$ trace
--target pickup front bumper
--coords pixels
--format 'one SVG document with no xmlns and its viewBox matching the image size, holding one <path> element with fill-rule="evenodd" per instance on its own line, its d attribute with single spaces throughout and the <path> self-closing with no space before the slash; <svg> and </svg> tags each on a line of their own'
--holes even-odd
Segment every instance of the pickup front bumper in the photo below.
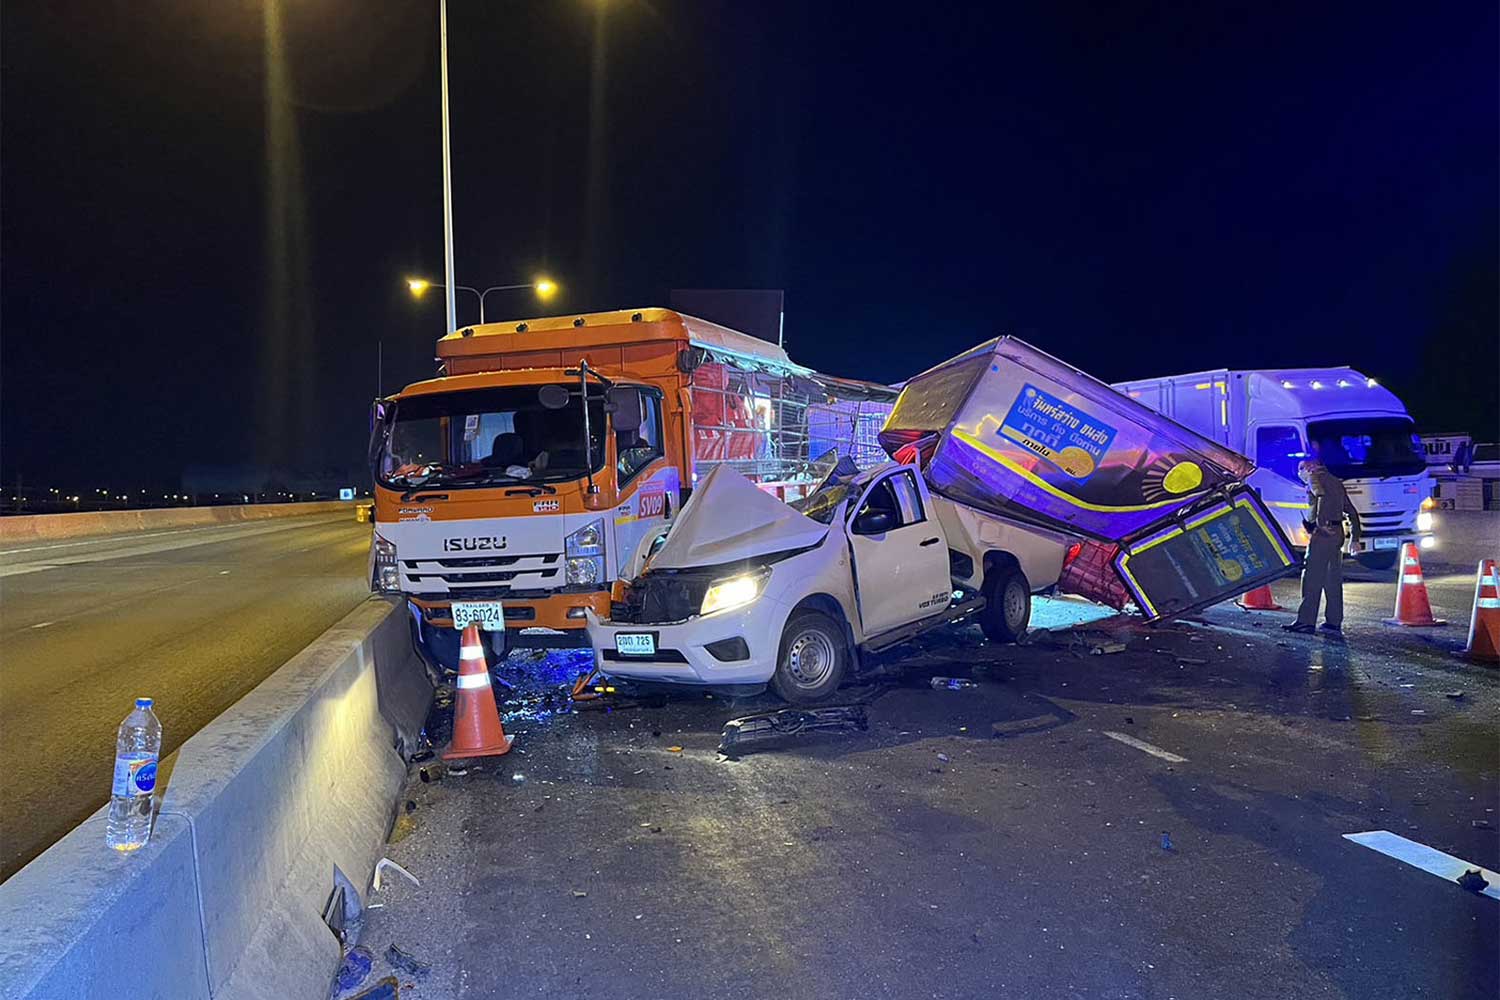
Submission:
<svg viewBox="0 0 1500 1000">
<path fill-rule="evenodd" d="M 607 676 L 644 681 L 697 685 L 762 684 L 768 682 L 776 669 L 780 640 L 790 609 L 773 599 L 763 596 L 745 606 L 673 623 L 639 624 L 603 620 L 591 611 L 587 617 L 587 632 L 599 671 Z M 615 637 L 622 633 L 652 633 L 655 639 L 656 653 L 642 657 L 618 653 Z"/>
</svg>

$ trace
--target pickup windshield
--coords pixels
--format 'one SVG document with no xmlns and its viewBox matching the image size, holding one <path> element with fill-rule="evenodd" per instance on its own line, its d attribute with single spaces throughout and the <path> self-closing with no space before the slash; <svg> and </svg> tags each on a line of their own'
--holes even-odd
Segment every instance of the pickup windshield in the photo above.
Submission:
<svg viewBox="0 0 1500 1000">
<path fill-rule="evenodd" d="M 1324 463 L 1334 475 L 1341 479 L 1417 475 L 1426 469 L 1425 455 L 1411 419 L 1403 417 L 1353 418 L 1312 422 L 1308 426 L 1309 439 Z"/>
<path fill-rule="evenodd" d="M 508 386 L 412 397 L 396 401 L 377 461 L 377 475 L 384 486 L 400 489 L 422 486 L 467 487 L 564 482 L 602 471 L 605 456 L 604 437 L 606 422 L 602 400 L 592 395 L 588 403 L 594 468 L 587 469 L 583 413 L 577 385 L 559 384 L 548 393 L 561 389 L 570 395 L 566 407 L 550 408 L 542 402 L 541 386 Z"/>
</svg>

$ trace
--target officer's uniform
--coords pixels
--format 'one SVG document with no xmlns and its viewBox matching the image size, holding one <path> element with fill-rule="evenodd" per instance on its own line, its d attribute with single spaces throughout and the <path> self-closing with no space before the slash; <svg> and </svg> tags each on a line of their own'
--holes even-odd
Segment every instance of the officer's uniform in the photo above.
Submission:
<svg viewBox="0 0 1500 1000">
<path fill-rule="evenodd" d="M 1319 463 L 1308 469 L 1310 514 L 1307 520 L 1311 525 L 1302 578 L 1302 597 L 1297 616 L 1297 622 L 1310 627 L 1316 626 L 1320 595 L 1326 595 L 1325 622 L 1333 628 L 1341 628 L 1343 615 L 1342 586 L 1342 551 L 1344 543 L 1343 516 L 1346 512 L 1354 514 L 1355 510 L 1348 498 L 1343 483 Z"/>
</svg>

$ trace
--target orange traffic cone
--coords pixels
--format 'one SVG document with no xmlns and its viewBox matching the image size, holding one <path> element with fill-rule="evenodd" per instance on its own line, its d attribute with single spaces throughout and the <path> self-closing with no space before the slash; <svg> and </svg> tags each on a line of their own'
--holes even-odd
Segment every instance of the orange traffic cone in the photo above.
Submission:
<svg viewBox="0 0 1500 1000">
<path fill-rule="evenodd" d="M 441 756 L 446 760 L 502 755 L 509 751 L 515 737 L 504 734 L 477 626 L 472 624 L 465 628 L 462 635 L 460 668 L 456 683 L 457 693 L 452 740 Z"/>
<path fill-rule="evenodd" d="M 1242 595 L 1242 599 L 1235 602 L 1241 608 L 1247 610 L 1263 610 L 1282 611 L 1287 609 L 1277 604 L 1268 584 L 1257 588 Z"/>
<path fill-rule="evenodd" d="M 1402 545 L 1399 562 L 1398 587 L 1394 617 L 1385 620 L 1385 624 L 1409 627 L 1430 627 L 1447 625 L 1446 621 L 1433 618 L 1415 543 L 1407 542 Z"/>
<path fill-rule="evenodd" d="M 1473 661 L 1483 663 L 1500 663 L 1500 581 L 1497 577 L 1497 565 L 1494 559 L 1480 560 L 1477 575 L 1475 597 L 1467 643 L 1462 655 Z"/>
</svg>

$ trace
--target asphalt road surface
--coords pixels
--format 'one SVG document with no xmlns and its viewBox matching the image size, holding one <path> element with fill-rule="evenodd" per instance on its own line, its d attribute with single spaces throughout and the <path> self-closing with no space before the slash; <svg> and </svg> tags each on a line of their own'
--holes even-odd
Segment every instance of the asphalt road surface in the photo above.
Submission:
<svg viewBox="0 0 1500 1000">
<path fill-rule="evenodd" d="M 11 762 L 9 804 L 0 814 L 0 880 L 9 876 L 108 800 L 115 732 L 137 696 L 152 696 L 164 728 L 164 753 L 170 753 L 367 596 L 365 577 L 370 528 L 341 513 L 225 526 L 142 533 L 79 541 L 23 544 L 0 552 L 0 758 Z"/>
<path fill-rule="evenodd" d="M 1481 896 L 1345 836 L 1383 831 L 1495 871 L 1500 868 L 1500 672 L 1456 659 L 1468 622 L 1473 570 L 1429 560 L 1434 609 L 1455 624 L 1432 632 L 1383 627 L 1395 599 L 1390 573 L 1350 582 L 1347 642 L 1282 633 L 1291 615 L 1216 607 L 1197 620 L 1151 630 L 1122 617 L 1093 622 L 1018 647 L 990 645 L 972 628 L 935 633 L 901 653 L 899 681 L 846 689 L 841 697 L 867 706 L 868 732 L 790 737 L 732 761 L 715 754 L 726 719 L 779 706 L 765 698 L 734 702 L 698 694 L 660 702 L 619 693 L 611 702 L 551 716 L 525 697 L 524 675 L 543 666 L 515 653 L 499 671 L 522 690 L 506 697 L 515 751 L 446 777 L 434 761 L 416 765 L 388 853 L 422 881 L 388 878 L 364 929 L 380 975 L 396 974 L 381 957 L 391 942 L 433 968 L 419 985 L 421 997 L 976 998 L 1485 998 L 1500 994 L 1500 896 Z M 931 675 L 972 676 L 978 688 L 932 691 Z M 1101 638 L 1125 640 L 1124 653 L 1090 655 Z M 1284 605 L 1296 590 L 1291 580 L 1275 588 Z M 442 739 L 441 708 L 428 725 Z"/>
</svg>

